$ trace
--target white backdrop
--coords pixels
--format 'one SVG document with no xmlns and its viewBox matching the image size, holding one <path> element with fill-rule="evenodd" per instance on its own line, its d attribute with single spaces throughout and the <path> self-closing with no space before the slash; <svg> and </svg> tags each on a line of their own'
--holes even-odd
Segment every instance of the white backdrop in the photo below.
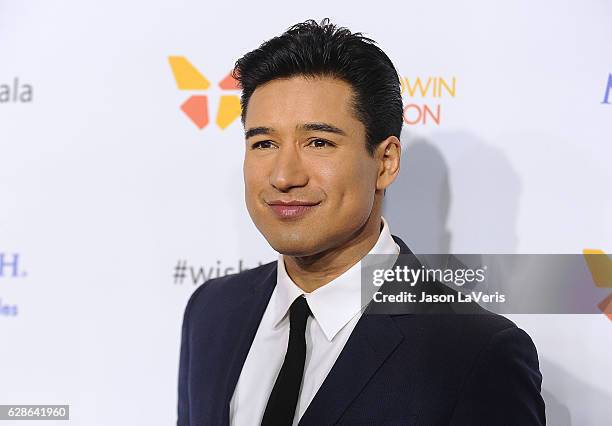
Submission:
<svg viewBox="0 0 612 426">
<path fill-rule="evenodd" d="M 459 253 L 580 253 L 586 247 L 612 252 L 612 97 L 603 104 L 612 63 L 610 52 L 612 4 L 606 1 L 560 2 L 398 2 L 310 1 L 305 3 L 170 1 L 0 1 L 0 404 L 71 404 L 72 425 L 166 425 L 175 423 L 180 323 L 187 298 L 204 278 L 275 259 L 275 254 L 252 224 L 244 206 L 242 173 L 243 137 L 239 119 L 222 129 L 214 122 L 220 96 L 240 94 L 216 86 L 240 56 L 299 20 L 326 18 L 374 38 L 393 60 L 402 78 L 410 84 L 430 78 L 455 79 L 455 93 L 405 95 L 405 103 L 440 109 L 440 121 L 404 125 L 402 173 L 388 201 L 388 214 L 402 212 L 404 220 L 390 220 L 391 230 L 417 251 L 446 250 Z M 539 351 L 549 425 L 605 425 L 612 419 L 612 322 L 603 315 L 522 315 L 511 318 L 530 333 Z M 184 55 L 212 84 L 207 90 L 179 90 L 167 58 Z M 207 95 L 210 124 L 199 130 L 179 108 L 191 95 Z"/>
</svg>

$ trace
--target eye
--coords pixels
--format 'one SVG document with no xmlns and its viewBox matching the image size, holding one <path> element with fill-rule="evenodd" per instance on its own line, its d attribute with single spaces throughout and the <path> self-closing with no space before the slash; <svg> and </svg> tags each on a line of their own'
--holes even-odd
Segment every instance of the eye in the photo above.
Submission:
<svg viewBox="0 0 612 426">
<path fill-rule="evenodd" d="M 309 144 L 310 145 L 311 145 L 315 148 L 323 148 L 327 146 L 331 147 L 335 146 L 332 143 L 324 139 L 316 138 L 317 139 L 312 139 Z"/>
<path fill-rule="evenodd" d="M 262 150 L 265 149 L 270 148 L 272 144 L 272 141 L 268 140 L 264 140 L 266 141 L 260 141 L 256 142 L 251 145 L 251 149 L 255 150 L 258 149 Z"/>
</svg>

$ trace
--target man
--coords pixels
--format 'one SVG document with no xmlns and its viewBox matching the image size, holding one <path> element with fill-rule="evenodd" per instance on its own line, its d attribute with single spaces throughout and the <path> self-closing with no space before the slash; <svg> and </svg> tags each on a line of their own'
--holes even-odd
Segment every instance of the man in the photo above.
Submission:
<svg viewBox="0 0 612 426">
<path fill-rule="evenodd" d="M 449 304 L 438 305 L 435 312 L 365 314 L 361 299 L 360 262 L 367 255 L 414 256 L 401 239 L 390 234 L 390 225 L 380 216 L 384 191 L 400 173 L 402 105 L 398 75 L 391 61 L 370 39 L 323 21 L 319 24 L 311 20 L 297 25 L 238 60 L 234 72 L 242 87 L 242 119 L 245 129 L 244 175 L 246 206 L 257 228 L 279 255 L 278 260 L 248 271 L 207 281 L 194 292 L 186 307 L 182 333 L 179 379 L 178 424 L 183 425 L 464 425 L 536 425 L 545 423 L 537 354 L 529 336 L 510 321 L 472 305 L 475 315 L 454 315 Z M 445 293 L 453 291 L 441 285 L 434 291 Z"/>
</svg>

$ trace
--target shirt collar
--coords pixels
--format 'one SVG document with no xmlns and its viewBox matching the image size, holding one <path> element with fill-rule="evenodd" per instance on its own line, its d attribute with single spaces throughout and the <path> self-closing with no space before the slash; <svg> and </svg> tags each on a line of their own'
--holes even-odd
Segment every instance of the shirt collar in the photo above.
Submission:
<svg viewBox="0 0 612 426">
<path fill-rule="evenodd" d="M 289 308 L 295 299 L 301 295 L 305 297 L 316 321 L 318 322 L 328 340 L 331 341 L 334 337 L 362 308 L 361 287 L 361 262 L 358 262 L 345 272 L 333 280 L 310 293 L 305 292 L 295 284 L 286 271 L 284 261 L 284 256 L 279 252 L 277 266 L 277 283 L 273 296 L 273 323 L 276 328 L 287 314 Z M 377 241 L 368 254 L 393 254 L 398 255 L 401 250 L 392 238 L 389 227 L 385 219 L 381 217 L 383 225 Z"/>
</svg>

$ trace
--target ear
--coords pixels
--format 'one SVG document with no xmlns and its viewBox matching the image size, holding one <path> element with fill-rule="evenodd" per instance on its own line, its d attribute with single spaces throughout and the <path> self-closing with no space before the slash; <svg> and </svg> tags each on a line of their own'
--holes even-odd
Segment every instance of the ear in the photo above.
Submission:
<svg viewBox="0 0 612 426">
<path fill-rule="evenodd" d="M 376 190 L 385 190 L 396 178 L 399 173 L 400 168 L 401 150 L 401 144 L 399 139 L 395 136 L 390 136 L 378 145 L 375 152 L 375 157 L 379 164 L 378 174 L 376 186 Z"/>
</svg>

